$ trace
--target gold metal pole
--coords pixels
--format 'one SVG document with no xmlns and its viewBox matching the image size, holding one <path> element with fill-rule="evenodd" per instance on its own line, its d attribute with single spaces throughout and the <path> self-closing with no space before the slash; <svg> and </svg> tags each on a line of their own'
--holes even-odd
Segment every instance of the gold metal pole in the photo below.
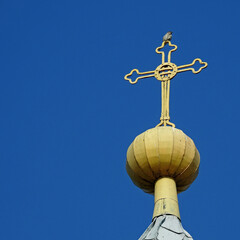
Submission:
<svg viewBox="0 0 240 240">
<path fill-rule="evenodd" d="M 160 121 L 163 122 L 164 120 L 164 113 L 165 109 L 164 105 L 165 101 L 164 102 L 165 92 L 165 87 L 164 89 L 165 82 L 162 81 L 161 84 L 161 94 L 162 102 L 161 100 L 162 105 L 161 112 L 161 116 Z"/>
<path fill-rule="evenodd" d="M 167 81 L 165 81 L 165 99 L 164 100 L 165 104 L 164 119 L 164 126 L 166 126 L 166 120 L 167 114 L 166 116 L 167 112 Z"/>
<path fill-rule="evenodd" d="M 155 189 L 154 193 L 155 201 L 154 209 L 153 218 L 161 215 L 168 214 L 174 215 L 178 217 L 180 220 L 180 215 L 178 203 L 177 193 L 176 184 L 173 178 L 165 177 L 156 181 L 155 185 Z"/>
</svg>

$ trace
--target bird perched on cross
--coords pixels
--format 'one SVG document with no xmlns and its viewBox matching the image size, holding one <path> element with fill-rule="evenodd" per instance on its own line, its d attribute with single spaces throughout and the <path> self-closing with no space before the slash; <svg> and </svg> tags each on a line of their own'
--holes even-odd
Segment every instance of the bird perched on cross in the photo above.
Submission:
<svg viewBox="0 0 240 240">
<path fill-rule="evenodd" d="M 172 32 L 170 31 L 166 33 L 163 37 L 163 42 L 167 41 L 171 41 L 172 37 Z"/>
</svg>

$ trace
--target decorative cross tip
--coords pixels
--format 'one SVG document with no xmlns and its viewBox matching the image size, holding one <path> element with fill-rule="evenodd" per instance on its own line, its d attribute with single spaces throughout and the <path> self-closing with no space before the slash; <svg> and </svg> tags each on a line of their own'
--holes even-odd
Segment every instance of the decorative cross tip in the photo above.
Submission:
<svg viewBox="0 0 240 240">
<path fill-rule="evenodd" d="M 176 126 L 170 122 L 169 109 L 170 82 L 171 79 L 175 77 L 176 74 L 187 71 L 191 71 L 195 74 L 199 73 L 203 69 L 208 66 L 207 62 L 204 62 L 199 58 L 194 59 L 192 63 L 179 66 L 171 62 L 171 53 L 177 50 L 177 45 L 172 44 L 171 41 L 163 41 L 161 46 L 156 48 L 157 53 L 162 55 L 162 62 L 156 69 L 151 71 L 141 72 L 137 69 L 133 69 L 130 73 L 125 75 L 124 79 L 128 81 L 132 84 L 137 84 L 138 80 L 151 77 L 155 77 L 157 80 L 161 81 L 162 99 L 162 112 L 160 122 L 157 126 L 164 126 L 168 125 L 174 127 Z M 174 48 L 168 51 L 167 58 L 166 62 L 165 56 L 165 52 L 161 50 L 164 48 L 166 44 Z M 197 70 L 193 67 L 197 61 L 201 65 Z M 140 76 L 134 80 L 130 77 L 135 73 Z"/>
<path fill-rule="evenodd" d="M 141 79 L 151 77 L 155 75 L 154 72 L 156 71 L 141 72 L 143 73 L 139 72 L 139 70 L 137 69 L 133 69 L 129 74 L 125 75 L 124 79 L 128 81 L 132 84 L 133 84 L 137 83 L 139 79 Z M 135 72 L 139 75 L 145 75 L 143 76 L 137 77 L 133 82 L 131 78 L 128 77 L 131 77 L 134 72 Z M 150 74 L 151 73 L 153 74 Z M 146 75 L 147 74 L 149 75 Z"/>
<path fill-rule="evenodd" d="M 207 62 L 203 62 L 200 58 L 196 58 L 196 60 L 195 58 L 191 64 L 188 64 L 180 66 L 177 67 L 178 71 L 176 72 L 182 72 L 191 70 L 194 74 L 199 74 L 197 73 L 202 72 L 200 71 L 208 66 Z M 202 66 L 197 70 L 196 70 L 193 68 L 186 68 L 192 66 L 193 66 L 198 60 L 199 64 L 204 65 Z"/>
</svg>

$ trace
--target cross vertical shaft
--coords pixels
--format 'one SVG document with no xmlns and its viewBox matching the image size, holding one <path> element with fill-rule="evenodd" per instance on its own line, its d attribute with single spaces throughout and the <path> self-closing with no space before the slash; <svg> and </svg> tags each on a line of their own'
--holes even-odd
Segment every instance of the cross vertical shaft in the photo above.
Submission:
<svg viewBox="0 0 240 240">
<path fill-rule="evenodd" d="M 161 84 L 161 92 L 162 106 L 161 113 L 160 124 L 159 122 L 158 126 L 165 125 L 163 126 L 170 125 L 174 127 L 176 125 L 170 122 L 169 107 L 170 91 L 170 80 L 166 81 L 162 81 Z"/>
</svg>

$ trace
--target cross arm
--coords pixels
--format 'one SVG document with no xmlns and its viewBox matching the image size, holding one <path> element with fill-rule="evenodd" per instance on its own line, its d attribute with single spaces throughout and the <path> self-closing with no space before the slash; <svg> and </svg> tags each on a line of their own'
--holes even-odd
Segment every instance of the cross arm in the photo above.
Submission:
<svg viewBox="0 0 240 240">
<path fill-rule="evenodd" d="M 202 72 L 200 71 L 208 66 L 207 62 L 203 62 L 200 58 L 195 58 L 197 59 L 194 59 L 192 63 L 184 65 L 179 66 L 177 67 L 177 71 L 178 73 L 188 71 L 192 70 L 191 71 L 196 74 L 200 72 Z M 190 66 L 192 66 L 198 61 L 202 66 L 197 70 L 194 70 L 196 69 Z"/>
<path fill-rule="evenodd" d="M 151 71 L 141 72 L 140 73 L 138 69 L 133 69 L 130 73 L 125 75 L 124 79 L 128 81 L 132 84 L 133 84 L 137 83 L 139 79 L 142 79 L 152 77 L 154 76 L 155 70 Z M 131 79 L 131 77 L 134 72 L 135 72 L 139 75 L 141 76 L 137 77 L 134 81 Z"/>
</svg>

